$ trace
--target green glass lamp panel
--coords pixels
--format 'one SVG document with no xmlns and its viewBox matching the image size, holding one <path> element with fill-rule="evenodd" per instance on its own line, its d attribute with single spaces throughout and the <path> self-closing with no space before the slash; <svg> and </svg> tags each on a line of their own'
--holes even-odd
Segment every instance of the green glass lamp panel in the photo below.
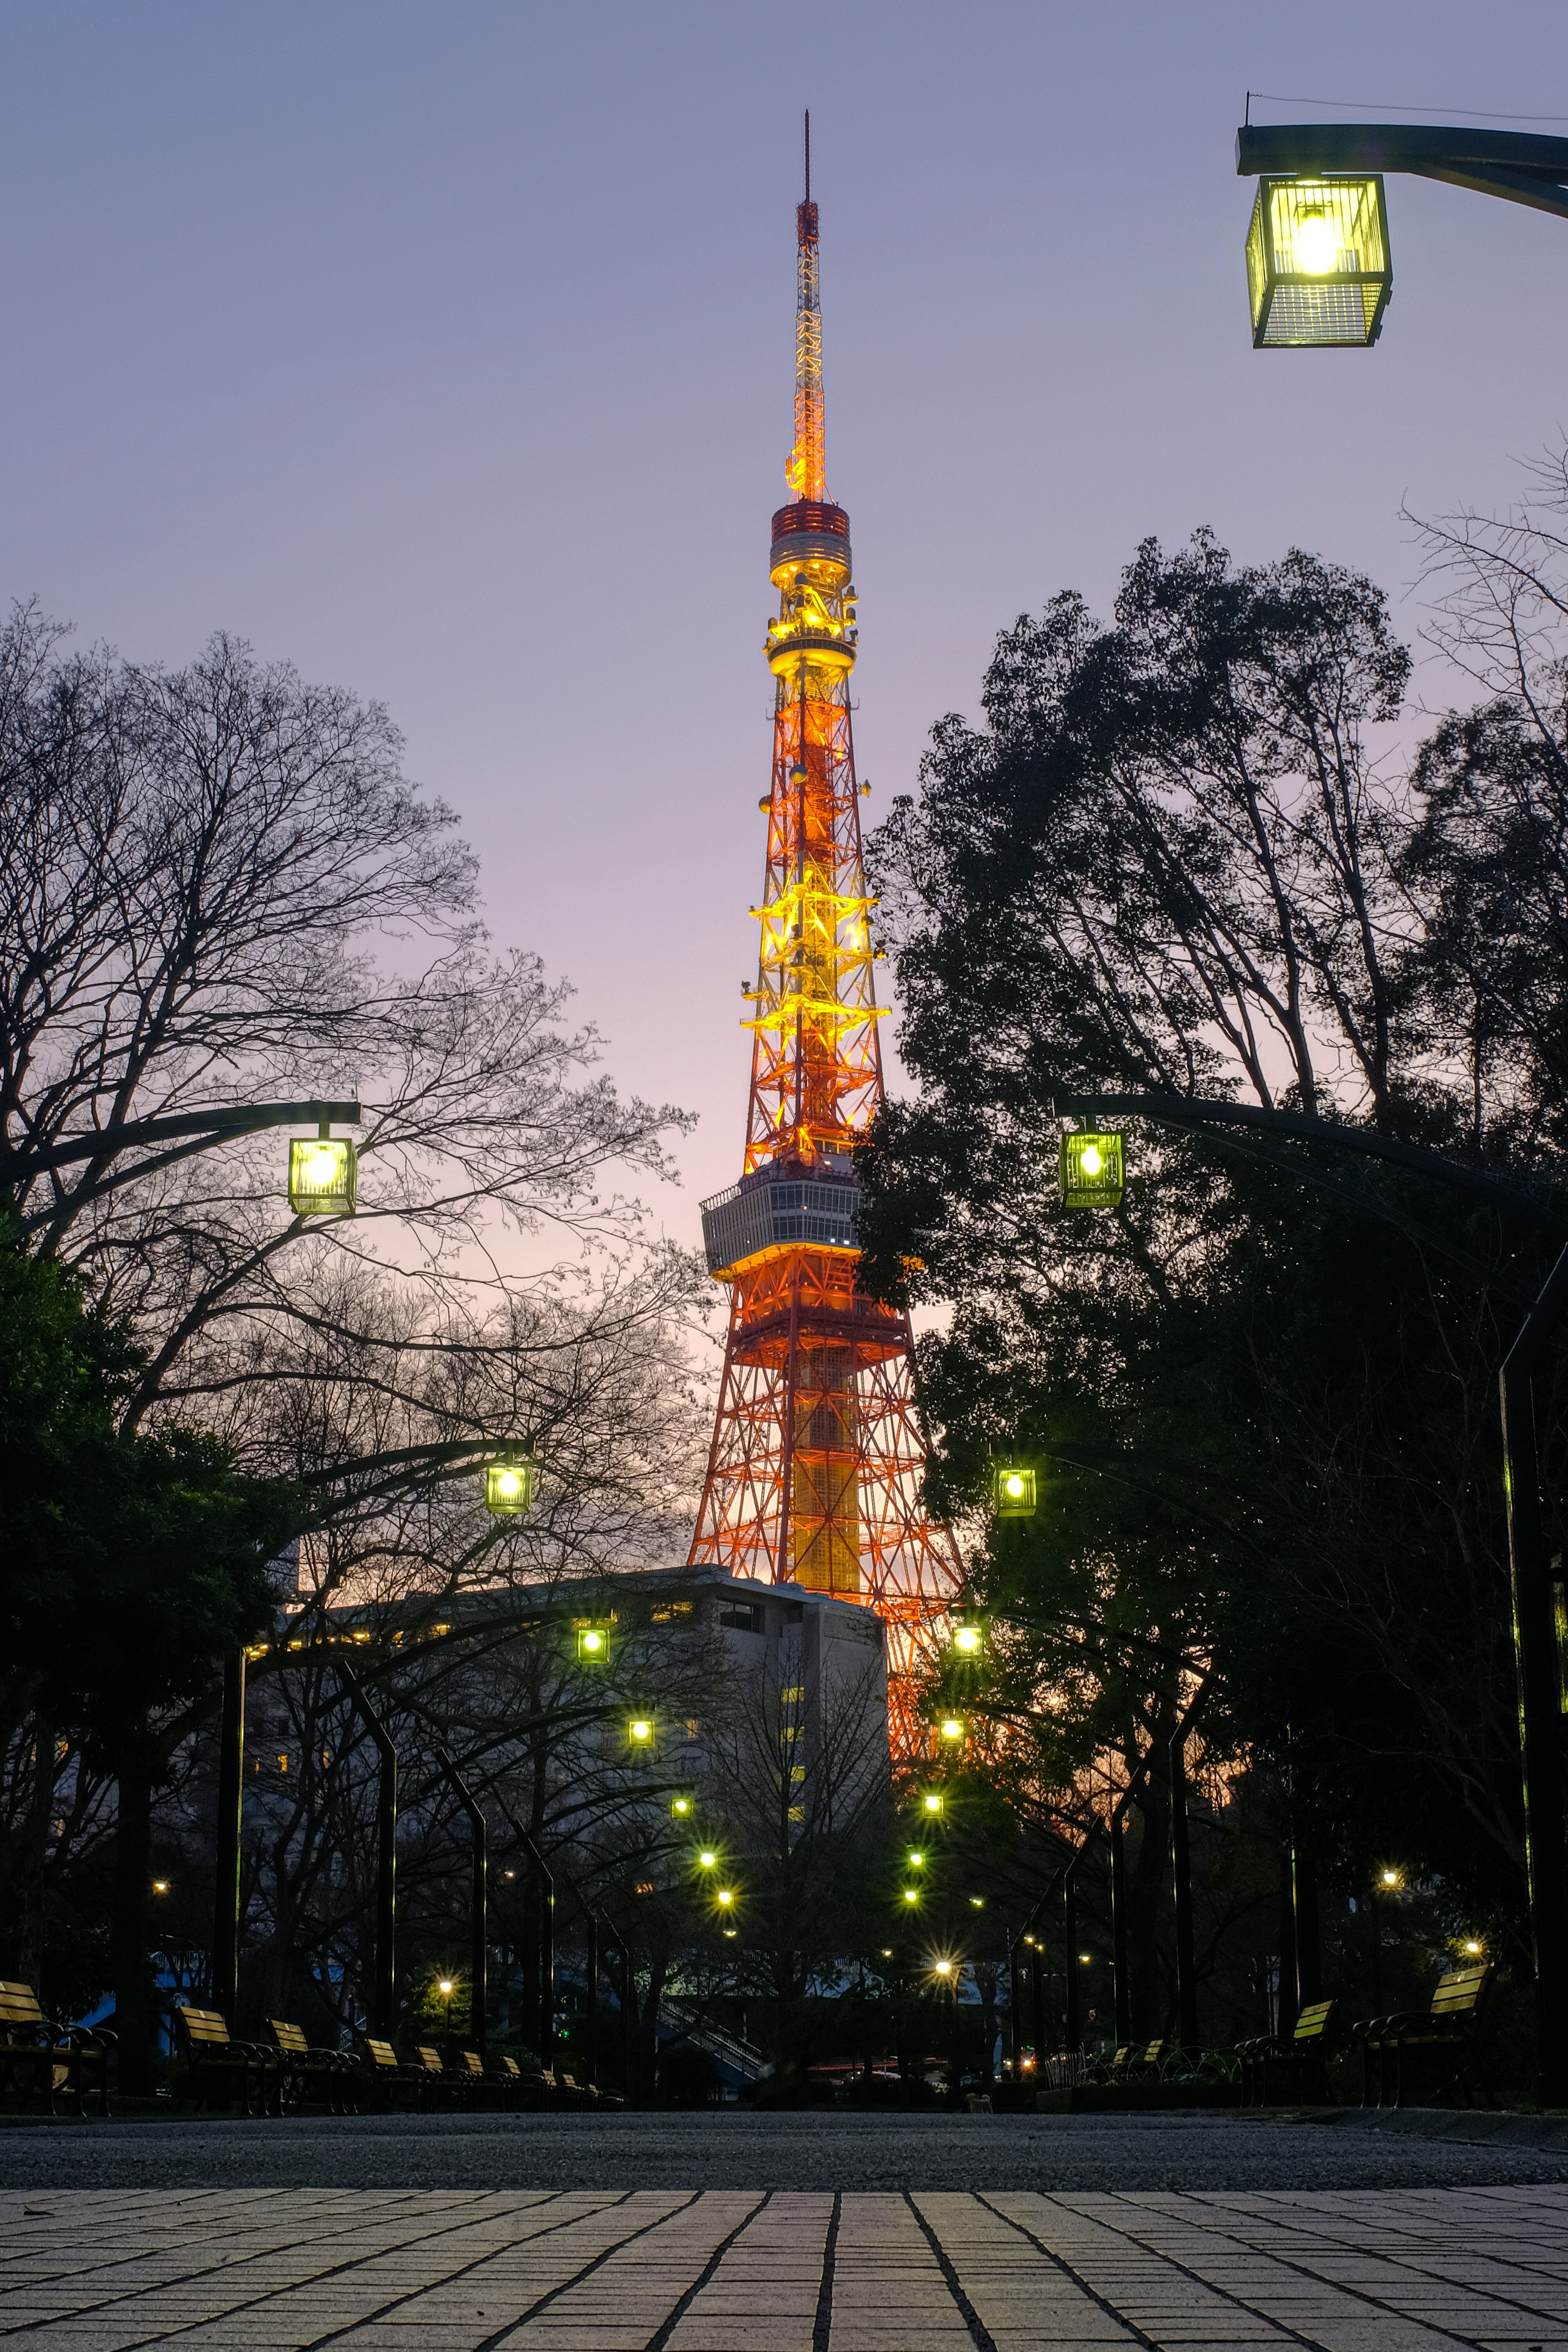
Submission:
<svg viewBox="0 0 1568 2352">
<path fill-rule="evenodd" d="M 1037 1475 L 1034 1469 L 1018 1465 L 1006 1465 L 996 1467 L 994 1478 L 994 1492 L 996 1513 L 999 1517 L 1027 1517 L 1035 1515 L 1037 1505 Z"/>
<path fill-rule="evenodd" d="M 1061 1201 L 1068 1209 L 1111 1209 L 1121 1204 L 1124 1180 L 1123 1137 L 1120 1134 L 1079 1129 L 1063 1134 L 1059 1144 L 1058 1178 Z"/>
<path fill-rule="evenodd" d="M 288 1190 L 290 1208 L 299 1216 L 348 1216 L 355 1213 L 357 1192 L 357 1150 L 352 1139 L 326 1137 L 290 1139 Z"/>
<path fill-rule="evenodd" d="M 592 1665 L 603 1665 L 608 1664 L 611 1648 L 611 1639 L 606 1628 L 596 1626 L 577 1629 L 576 1637 L 576 1654 L 580 1663 Z"/>
<path fill-rule="evenodd" d="M 1393 286 L 1384 184 L 1381 175 L 1326 174 L 1260 180 L 1247 234 L 1246 255 L 1253 338 L 1256 348 L 1368 347 L 1377 340 Z"/>
<path fill-rule="evenodd" d="M 525 1515 L 532 1506 L 536 1487 L 537 1465 L 530 1462 L 512 1462 L 491 1463 L 486 1468 L 486 1508 L 495 1515 Z"/>
</svg>

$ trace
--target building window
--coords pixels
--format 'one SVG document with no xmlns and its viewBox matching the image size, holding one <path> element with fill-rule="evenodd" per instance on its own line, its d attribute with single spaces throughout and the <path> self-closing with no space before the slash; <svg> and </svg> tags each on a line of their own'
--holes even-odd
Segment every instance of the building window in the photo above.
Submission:
<svg viewBox="0 0 1568 2352">
<path fill-rule="evenodd" d="M 733 1603 L 721 1609 L 718 1621 L 721 1626 L 763 1635 L 765 1631 L 765 1614 L 761 1603 Z"/>
</svg>

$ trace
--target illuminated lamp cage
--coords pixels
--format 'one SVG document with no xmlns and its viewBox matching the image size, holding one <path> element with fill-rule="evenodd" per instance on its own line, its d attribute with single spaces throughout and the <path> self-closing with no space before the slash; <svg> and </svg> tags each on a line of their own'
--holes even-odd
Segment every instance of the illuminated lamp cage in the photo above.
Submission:
<svg viewBox="0 0 1568 2352">
<path fill-rule="evenodd" d="M 1392 268 L 1382 175 L 1324 175 L 1260 180 L 1245 247 L 1255 348 L 1367 347 L 1376 341 L 1392 289 Z"/>
<path fill-rule="evenodd" d="M 996 1467 L 994 1475 L 994 1507 L 999 1517 L 1026 1517 L 1035 1516 L 1037 1505 L 1036 1471 L 1019 1465 L 1003 1465 Z"/>
<path fill-rule="evenodd" d="M 526 1460 L 508 1460 L 487 1465 L 485 1502 L 487 1509 L 496 1515 L 524 1515 L 531 1508 L 536 1490 L 538 1469 L 536 1463 Z"/>
<path fill-rule="evenodd" d="M 580 1664 L 604 1666 L 609 1663 L 612 1643 L 609 1630 L 600 1624 L 577 1628 L 575 1639 L 576 1656 Z"/>
<path fill-rule="evenodd" d="M 1124 1187 L 1123 1139 L 1121 1134 L 1089 1130 L 1065 1131 L 1059 1144 L 1058 1180 L 1061 1201 L 1068 1209 L 1107 1209 L 1120 1205 Z"/>
<path fill-rule="evenodd" d="M 290 1139 L 288 1190 L 290 1207 L 299 1216 L 348 1216 L 355 1213 L 357 1192 L 357 1150 L 352 1139 L 321 1137 Z"/>
</svg>

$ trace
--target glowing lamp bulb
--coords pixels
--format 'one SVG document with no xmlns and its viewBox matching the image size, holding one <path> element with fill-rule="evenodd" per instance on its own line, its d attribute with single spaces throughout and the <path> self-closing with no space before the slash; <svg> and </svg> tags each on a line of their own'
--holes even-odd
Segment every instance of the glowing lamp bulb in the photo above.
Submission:
<svg viewBox="0 0 1568 2352">
<path fill-rule="evenodd" d="M 918 1889 L 907 1887 L 902 1890 L 904 1902 L 908 1905 L 916 1905 L 920 1898 Z"/>
<path fill-rule="evenodd" d="M 954 1635 L 955 1646 L 965 1654 L 972 1654 L 980 1649 L 982 1637 L 977 1628 L 966 1625 L 959 1628 Z"/>
<path fill-rule="evenodd" d="M 1097 1144 L 1089 1143 L 1084 1147 L 1079 1156 L 1079 1165 L 1084 1173 L 1091 1177 L 1099 1176 L 1103 1167 L 1102 1155 Z"/>
<path fill-rule="evenodd" d="M 672 1810 L 677 1815 L 683 1816 L 689 1813 L 691 1809 L 689 1799 L 677 1797 L 674 1801 Z"/>
<path fill-rule="evenodd" d="M 721 1906 L 728 1907 L 732 1905 L 734 1898 L 732 1890 L 727 1889 L 718 1889 L 716 1899 Z"/>
<path fill-rule="evenodd" d="M 1479 1956 L 1482 1951 L 1483 1948 L 1479 1940 L 1473 1938 L 1465 1940 L 1462 1948 L 1466 1954 L 1471 1956 Z"/>
<path fill-rule="evenodd" d="M 1294 238 L 1296 258 L 1301 272 L 1311 275 L 1326 275 L 1334 269 L 1339 256 L 1336 231 L 1322 208 L 1312 208 L 1299 215 L 1295 225 Z M 1089 1156 L 1086 1152 L 1083 1164 L 1089 1168 Z"/>
<path fill-rule="evenodd" d="M 940 1975 L 944 1976 L 951 1975 L 952 1968 L 951 1961 L 946 1959 L 939 1959 L 935 1964 L 935 1972 Z"/>
<path fill-rule="evenodd" d="M 943 1719 L 941 1726 L 941 1735 L 943 1739 L 951 1741 L 962 1740 L 965 1735 L 965 1727 L 962 1720 L 951 1717 Z"/>
<path fill-rule="evenodd" d="M 588 1631 L 584 1634 L 583 1647 L 586 1652 L 595 1653 L 602 1649 L 604 1638 L 602 1634 L 594 1631 Z"/>
<path fill-rule="evenodd" d="M 918 1850 L 909 1850 L 908 1860 L 910 1866 L 917 1869 L 924 1865 L 925 1856 L 923 1851 Z"/>
<path fill-rule="evenodd" d="M 652 1723 L 645 1718 L 634 1719 L 629 1727 L 630 1736 L 635 1742 L 645 1743 L 652 1738 Z"/>
<path fill-rule="evenodd" d="M 163 1878 L 153 1881 L 153 1891 L 156 1894 L 162 1895 L 167 1893 L 169 1888 L 169 1882 Z"/>
<path fill-rule="evenodd" d="M 324 1187 L 331 1183 L 336 1176 L 338 1168 L 338 1154 L 329 1147 L 321 1146 L 306 1154 L 305 1173 L 309 1183 Z"/>
<path fill-rule="evenodd" d="M 1392 1868 L 1385 1868 L 1380 1873 L 1381 1882 L 1385 1887 L 1395 1887 L 1398 1884 L 1398 1874 L 1396 1870 Z"/>
<path fill-rule="evenodd" d="M 455 1989 L 454 1980 L 443 1979 L 438 1981 L 438 1990 L 443 1996 L 449 1996 Z"/>
<path fill-rule="evenodd" d="M 710 1849 L 704 1849 L 699 1853 L 698 1860 L 700 1867 L 707 1869 L 716 1866 L 718 1857 L 716 1852 Z"/>
<path fill-rule="evenodd" d="M 521 1481 L 519 1473 L 515 1470 L 504 1468 L 499 1474 L 496 1483 L 500 1493 L 507 1497 L 515 1496 L 521 1490 Z"/>
<path fill-rule="evenodd" d="M 924 1809 L 928 1814 L 934 1815 L 939 1814 L 942 1808 L 942 1800 L 940 1794 L 933 1791 L 927 1794 L 924 1799 Z"/>
<path fill-rule="evenodd" d="M 1016 1499 L 1021 1496 L 1025 1490 L 1025 1482 L 1021 1475 L 1016 1471 L 1007 1474 L 1004 1481 L 1004 1490 L 1009 1497 Z"/>
</svg>

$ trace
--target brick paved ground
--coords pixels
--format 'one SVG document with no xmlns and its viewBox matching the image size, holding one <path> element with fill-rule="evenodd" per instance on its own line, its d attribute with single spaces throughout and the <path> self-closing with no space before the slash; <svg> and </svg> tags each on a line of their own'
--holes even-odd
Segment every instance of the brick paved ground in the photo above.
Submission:
<svg viewBox="0 0 1568 2352">
<path fill-rule="evenodd" d="M 459 2192 L 253 2189 L 66 2191 L 0 2195 L 0 2343 L 19 2352 L 130 2352 L 138 2346 L 224 2347 L 237 2352 L 956 2352 L 1133 2345 L 1198 2352 L 1306 2345 L 1328 2352 L 1435 2352 L 1440 2347 L 1568 2347 L 1568 2189 L 1551 2185 L 1269 2194 L 828 2193 L 714 2190 Z"/>
</svg>

